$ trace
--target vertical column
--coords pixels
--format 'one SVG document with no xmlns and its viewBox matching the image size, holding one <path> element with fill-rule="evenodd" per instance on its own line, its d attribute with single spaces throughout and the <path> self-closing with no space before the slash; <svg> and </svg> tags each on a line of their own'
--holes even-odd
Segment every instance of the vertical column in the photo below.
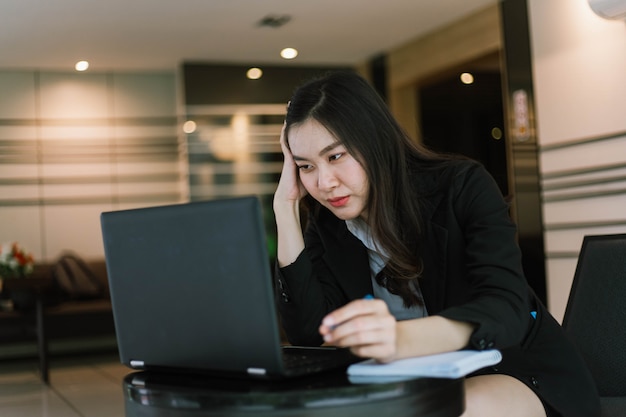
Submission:
<svg viewBox="0 0 626 417">
<path fill-rule="evenodd" d="M 527 4 L 527 0 L 504 0 L 500 2 L 504 53 L 503 91 L 505 105 L 505 121 L 508 133 L 507 151 L 509 162 L 509 187 L 513 202 L 513 215 L 519 230 L 519 242 L 523 255 L 523 267 L 529 283 L 543 302 L 547 301 L 546 290 L 544 242 L 538 159 L 538 146 L 535 128 L 535 113 L 533 104 L 534 100 Z"/>
</svg>

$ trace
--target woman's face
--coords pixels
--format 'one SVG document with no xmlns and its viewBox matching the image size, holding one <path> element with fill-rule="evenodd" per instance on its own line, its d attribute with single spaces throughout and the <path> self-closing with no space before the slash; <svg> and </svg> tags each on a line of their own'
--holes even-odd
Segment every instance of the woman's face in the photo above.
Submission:
<svg viewBox="0 0 626 417">
<path fill-rule="evenodd" d="M 300 181 L 311 196 L 341 219 L 346 220 L 361 217 L 366 218 L 365 208 L 368 196 L 369 183 L 366 173 L 361 165 L 327 129 L 314 119 L 309 119 L 303 123 L 291 126 L 288 132 L 289 146 L 298 169 Z"/>
</svg>

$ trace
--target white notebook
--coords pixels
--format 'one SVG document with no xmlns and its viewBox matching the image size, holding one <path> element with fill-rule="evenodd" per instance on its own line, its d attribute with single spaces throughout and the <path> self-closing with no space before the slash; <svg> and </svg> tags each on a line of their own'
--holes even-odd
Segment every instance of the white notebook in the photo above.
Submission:
<svg viewBox="0 0 626 417">
<path fill-rule="evenodd" d="M 388 363 L 380 363 L 372 359 L 367 360 L 350 365 L 347 370 L 348 375 L 355 376 L 409 376 L 451 378 L 459 378 L 482 368 L 499 363 L 502 358 L 501 352 L 496 349 L 478 351 L 474 350 L 463 350 L 398 360 Z"/>
</svg>

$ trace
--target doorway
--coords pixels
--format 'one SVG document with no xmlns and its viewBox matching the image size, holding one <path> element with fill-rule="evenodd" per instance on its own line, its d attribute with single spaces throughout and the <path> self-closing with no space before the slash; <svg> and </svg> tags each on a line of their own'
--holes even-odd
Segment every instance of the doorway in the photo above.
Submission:
<svg viewBox="0 0 626 417">
<path fill-rule="evenodd" d="M 419 117 L 423 144 L 432 149 L 440 152 L 461 154 L 481 162 L 494 178 L 505 197 L 509 194 L 503 105 L 502 82 L 499 67 L 499 60 L 497 54 L 476 63 L 472 63 L 437 79 L 421 86 L 418 92 L 418 99 L 421 109 Z"/>
</svg>

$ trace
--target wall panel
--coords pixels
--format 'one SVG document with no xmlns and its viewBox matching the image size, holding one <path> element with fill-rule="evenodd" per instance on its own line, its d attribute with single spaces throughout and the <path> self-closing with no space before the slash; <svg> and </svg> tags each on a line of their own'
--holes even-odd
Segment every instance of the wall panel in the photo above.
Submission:
<svg viewBox="0 0 626 417">
<path fill-rule="evenodd" d="M 36 111 L 37 103 L 35 97 L 35 80 L 32 73 L 26 72 L 15 72 L 8 71 L 0 73 L 0 127 L 4 126 L 2 122 L 11 121 L 15 122 L 22 121 L 34 120 L 36 116 Z"/>
<path fill-rule="evenodd" d="M 578 255 L 585 235 L 626 233 L 626 141 L 626 134 L 617 134 L 612 136 L 573 140 L 569 143 L 548 145 L 541 148 L 541 159 L 543 168 L 542 185 L 543 210 L 545 226 L 544 239 L 546 247 L 546 255 L 550 279 L 548 284 L 551 310 L 558 318 L 562 317 L 573 278 Z"/>
<path fill-rule="evenodd" d="M 623 77 L 626 72 L 626 26 L 623 21 L 613 21 L 600 18 L 591 9 L 586 0 L 529 0 L 530 25 L 533 56 L 533 74 L 535 79 L 537 126 L 540 149 L 541 184 L 545 225 L 544 230 L 548 270 L 549 305 L 552 312 L 558 319 L 562 318 L 570 290 L 579 251 L 585 235 L 625 233 L 626 228 L 626 88 Z"/>
<path fill-rule="evenodd" d="M 186 169 L 180 164 L 175 79 L 173 74 L 140 74 L 32 72 L 0 72 L 0 137 L 0 240 L 5 241 L 18 241 L 34 253 L 37 260 L 52 260 L 68 249 L 88 258 L 102 258 L 103 254 L 99 217 L 101 212 L 123 208 L 180 202 L 184 197 Z M 18 112 L 13 110 L 14 102 L 21 108 Z"/>
</svg>

